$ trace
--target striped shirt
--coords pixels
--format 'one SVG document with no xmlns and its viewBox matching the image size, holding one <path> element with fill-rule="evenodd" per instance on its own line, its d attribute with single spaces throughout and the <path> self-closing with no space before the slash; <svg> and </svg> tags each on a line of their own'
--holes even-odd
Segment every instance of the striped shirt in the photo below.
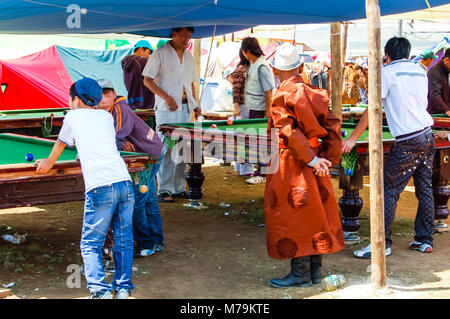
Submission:
<svg viewBox="0 0 450 319">
<path fill-rule="evenodd" d="M 233 103 L 237 103 L 241 105 L 245 104 L 245 79 L 246 81 L 248 67 L 244 65 L 237 65 L 236 70 L 232 73 L 233 95 Z"/>
<path fill-rule="evenodd" d="M 140 118 L 135 113 L 126 102 L 126 98 L 120 96 L 116 98 L 113 108 L 111 109 L 111 113 L 114 119 L 114 126 L 116 133 L 116 141 L 118 150 L 122 150 L 126 142 L 127 141 L 131 142 L 135 147 L 136 152 L 147 153 L 153 158 L 159 158 L 162 150 L 162 144 L 158 136 L 155 137 L 156 132 L 152 129 Z"/>
</svg>

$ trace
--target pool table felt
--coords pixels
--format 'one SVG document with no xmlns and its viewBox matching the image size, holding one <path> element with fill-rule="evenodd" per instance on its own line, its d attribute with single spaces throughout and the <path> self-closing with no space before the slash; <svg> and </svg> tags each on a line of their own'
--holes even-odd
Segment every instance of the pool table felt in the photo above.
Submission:
<svg viewBox="0 0 450 319">
<path fill-rule="evenodd" d="M 235 120 L 232 125 L 228 125 L 226 121 L 210 121 L 202 122 L 201 125 L 202 129 L 210 131 L 231 131 L 239 129 L 244 131 L 248 129 L 256 130 L 256 133 L 263 132 L 266 136 L 266 132 L 268 119 L 251 119 L 249 120 Z M 348 138 L 351 134 L 352 130 L 356 127 L 357 124 L 349 123 L 342 123 L 342 130 L 347 131 L 347 135 L 343 139 Z M 384 126 L 383 129 L 383 140 L 391 140 L 395 138 L 390 133 L 388 128 Z M 175 123 L 170 125 L 189 128 L 194 128 L 194 123 L 189 122 L 187 123 Z M 366 129 L 357 141 L 367 141 L 369 133 L 367 129 Z M 217 124 L 217 128 L 212 128 L 211 125 Z M 247 133 L 255 133 L 251 131 Z"/>
<path fill-rule="evenodd" d="M 50 117 L 52 113 L 54 117 L 64 117 L 64 111 L 70 109 L 40 109 L 38 110 L 16 110 L 0 111 L 0 120 L 5 119 L 20 119 L 41 118 Z"/>
<path fill-rule="evenodd" d="M 0 111 L 0 120 L 5 119 L 9 120 L 22 119 L 32 119 L 36 118 L 41 119 L 52 116 L 50 115 L 53 114 L 53 117 L 57 118 L 61 117 L 62 118 L 65 116 L 64 111 L 70 111 L 70 108 L 55 108 L 53 109 L 46 109 L 24 110 L 8 110 Z M 143 113 L 152 113 L 154 110 L 142 109 L 133 110 L 138 114 Z"/>
<path fill-rule="evenodd" d="M 0 165 L 29 164 L 33 165 L 36 159 L 42 158 L 46 158 L 49 156 L 55 142 L 39 138 L 19 136 L 14 134 L 0 133 L 0 149 L 7 150 L 0 155 Z M 75 148 L 66 147 L 57 162 L 66 161 L 73 161 L 77 160 L 77 152 Z M 120 152 L 122 156 L 137 155 L 146 155 L 148 154 L 124 152 Z M 25 157 L 27 153 L 31 153 L 33 156 L 33 161 L 27 161 Z"/>
</svg>

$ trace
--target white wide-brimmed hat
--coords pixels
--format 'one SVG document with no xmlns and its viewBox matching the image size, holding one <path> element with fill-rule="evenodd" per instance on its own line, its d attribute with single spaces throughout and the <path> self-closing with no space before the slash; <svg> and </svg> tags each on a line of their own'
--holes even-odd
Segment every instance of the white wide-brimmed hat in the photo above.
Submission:
<svg viewBox="0 0 450 319">
<path fill-rule="evenodd" d="M 304 58 L 300 56 L 298 51 L 296 47 L 291 44 L 286 42 L 281 45 L 281 46 L 277 48 L 274 58 L 271 63 L 272 67 L 280 70 L 287 71 L 294 69 L 300 66 L 304 62 Z"/>
</svg>

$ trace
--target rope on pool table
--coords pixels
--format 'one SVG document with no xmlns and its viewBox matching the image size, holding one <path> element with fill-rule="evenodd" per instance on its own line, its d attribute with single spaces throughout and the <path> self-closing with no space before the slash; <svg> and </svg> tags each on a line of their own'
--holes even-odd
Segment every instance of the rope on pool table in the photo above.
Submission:
<svg viewBox="0 0 450 319">
<path fill-rule="evenodd" d="M 44 117 L 42 128 L 42 131 L 43 137 L 50 137 L 52 128 L 53 126 L 53 118 L 54 117 L 50 116 L 50 122 L 48 125 L 47 122 L 48 117 Z"/>
<path fill-rule="evenodd" d="M 355 165 L 358 158 L 356 147 L 354 147 L 351 151 L 351 152 L 346 154 L 342 154 L 341 159 L 341 164 L 344 169 L 345 174 L 348 176 L 353 176 L 354 170 Z"/>
</svg>

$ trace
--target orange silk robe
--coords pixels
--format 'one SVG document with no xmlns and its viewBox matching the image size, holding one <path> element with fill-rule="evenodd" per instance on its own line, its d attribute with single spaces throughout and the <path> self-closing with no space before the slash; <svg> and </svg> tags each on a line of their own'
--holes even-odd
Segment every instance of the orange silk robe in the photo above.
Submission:
<svg viewBox="0 0 450 319">
<path fill-rule="evenodd" d="M 306 165 L 316 156 L 325 158 L 332 162 L 333 166 L 339 162 L 341 151 L 341 123 L 329 110 L 329 99 L 326 90 L 321 89 L 305 84 L 300 76 L 294 76 L 281 83 L 273 98 L 268 126 L 268 133 L 270 137 L 270 128 L 279 128 L 279 169 L 273 174 L 267 175 L 264 201 L 268 255 L 277 259 L 290 259 L 298 257 L 338 252 L 344 248 L 344 240 L 338 208 L 331 182 L 330 176 L 318 177 L 313 172 L 313 168 Z M 321 142 L 320 146 L 312 147 L 308 140 L 315 137 L 320 138 Z"/>
</svg>

